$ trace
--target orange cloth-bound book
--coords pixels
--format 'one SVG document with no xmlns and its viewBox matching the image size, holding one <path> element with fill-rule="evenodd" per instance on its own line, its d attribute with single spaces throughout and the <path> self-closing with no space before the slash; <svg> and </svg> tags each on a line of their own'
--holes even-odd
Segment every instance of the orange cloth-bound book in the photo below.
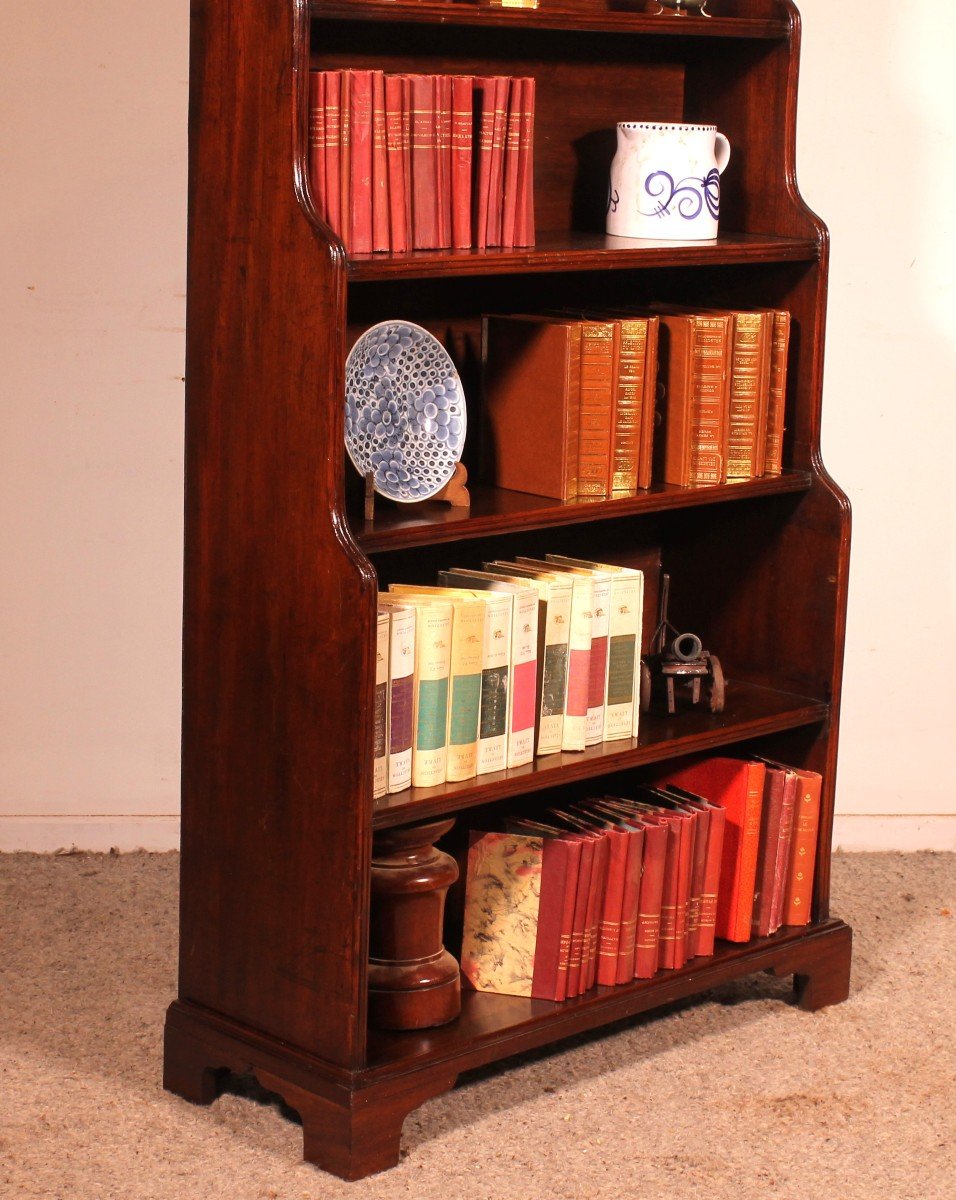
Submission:
<svg viewBox="0 0 956 1200">
<path fill-rule="evenodd" d="M 763 763 L 713 757 L 676 771 L 668 771 L 665 780 L 723 806 L 726 816 L 717 902 L 716 937 L 744 943 L 750 939 L 760 831 L 760 821 L 766 768 Z"/>
</svg>

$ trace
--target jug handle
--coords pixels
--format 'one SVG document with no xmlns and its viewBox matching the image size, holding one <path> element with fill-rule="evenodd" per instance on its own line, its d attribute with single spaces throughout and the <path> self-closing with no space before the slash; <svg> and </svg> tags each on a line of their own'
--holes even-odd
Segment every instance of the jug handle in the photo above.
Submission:
<svg viewBox="0 0 956 1200">
<path fill-rule="evenodd" d="M 731 151 L 730 143 L 726 136 L 718 132 L 715 136 L 715 156 L 718 173 L 722 174 L 729 162 Z"/>
</svg>

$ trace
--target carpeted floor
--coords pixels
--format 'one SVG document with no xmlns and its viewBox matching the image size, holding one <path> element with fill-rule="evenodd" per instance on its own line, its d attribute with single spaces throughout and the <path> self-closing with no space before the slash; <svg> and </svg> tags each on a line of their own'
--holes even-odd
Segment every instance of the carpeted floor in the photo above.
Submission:
<svg viewBox="0 0 956 1200">
<path fill-rule="evenodd" d="M 160 1090 L 162 1022 L 175 981 L 177 856 L 0 856 L 0 1197 L 83 1200 L 88 1197 L 255 1200 L 342 1197 L 367 1200 L 398 1196 L 467 1200 L 757 1198 L 780 1200 L 932 1200 L 956 1196 L 956 855 L 839 855 L 834 862 L 833 909 L 856 928 L 853 991 L 849 1003 L 808 1015 L 786 1003 L 789 985 L 765 976 L 721 989 L 698 1001 L 483 1072 L 406 1120 L 402 1164 L 391 1172 L 348 1186 L 301 1162 L 301 1129 L 268 1098 L 226 1094 L 209 1109 L 196 1108 Z"/>
</svg>

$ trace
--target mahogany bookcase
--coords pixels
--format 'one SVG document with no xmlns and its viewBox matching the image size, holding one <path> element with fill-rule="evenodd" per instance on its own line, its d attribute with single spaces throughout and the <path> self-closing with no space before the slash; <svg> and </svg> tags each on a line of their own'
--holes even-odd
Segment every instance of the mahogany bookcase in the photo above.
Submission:
<svg viewBox="0 0 956 1200">
<path fill-rule="evenodd" d="M 714 18 L 653 16 L 610 0 L 543 0 L 536 11 L 405 0 L 192 0 L 190 108 L 180 993 L 166 1019 L 165 1087 L 194 1102 L 211 1103 L 226 1072 L 252 1073 L 302 1115 L 305 1158 L 351 1180 L 397 1163 L 403 1117 L 466 1070 L 763 970 L 794 977 L 799 1002 L 812 1010 L 846 998 L 849 985 L 851 929 L 829 915 L 830 854 L 848 571 L 850 507 L 823 467 L 819 453 L 828 237 L 797 192 L 794 158 L 800 20 L 790 0 L 713 0 Z M 759 752 L 823 772 L 825 783 L 812 921 L 639 981 L 558 1003 L 466 992 L 458 1020 L 427 1032 L 386 1033 L 367 1028 L 367 956 L 373 831 L 441 816 L 457 816 L 460 834 L 506 807 L 530 811 L 556 793 L 625 787 L 644 765 L 715 749 Z M 568 504 L 477 485 L 470 509 L 380 507 L 367 523 L 344 456 L 343 361 L 360 329 L 394 316 L 424 323 L 456 351 L 475 421 L 481 400 L 473 363 L 481 313 L 599 304 L 603 308 L 653 301 L 787 308 L 793 316 L 783 476 L 696 490 L 661 485 L 626 499 Z M 729 679 L 726 711 L 643 719 L 640 737 L 541 760 L 509 772 L 371 801 L 376 590 L 391 581 L 434 582 L 436 568 L 549 550 L 632 564 L 660 563 L 672 574 L 672 616 L 719 654 Z M 535 188 L 538 241 L 534 248 L 349 256 L 317 216 L 307 179 L 309 66 L 535 75 L 537 82 Z M 623 119 L 714 121 L 732 142 L 717 242 L 672 244 L 605 239 L 602 229 L 614 124 Z M 454 954 L 460 934 L 450 920 L 445 941 Z"/>
</svg>

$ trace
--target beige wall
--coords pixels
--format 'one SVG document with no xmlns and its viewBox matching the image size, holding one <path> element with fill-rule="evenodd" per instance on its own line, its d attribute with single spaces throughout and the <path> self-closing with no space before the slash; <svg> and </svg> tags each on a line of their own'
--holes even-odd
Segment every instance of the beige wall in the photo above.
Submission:
<svg viewBox="0 0 956 1200">
<path fill-rule="evenodd" d="M 92 0 L 58 10 L 7 1 L 0 61 L 3 185 L 0 189 L 0 388 L 4 420 L 0 632 L 4 682 L 0 728 L 0 847 L 174 845 L 178 788 L 187 4 Z M 956 140 L 950 115 L 956 32 L 950 6 L 929 0 L 875 0 L 866 6 L 804 0 L 805 44 L 799 146 L 801 184 L 806 198 L 830 223 L 834 243 L 825 416 L 825 460 L 855 504 L 855 534 L 840 793 L 839 840 L 849 844 L 952 845 L 956 816 L 948 753 L 956 732 L 955 688 L 942 663 L 956 622 L 953 461 L 956 314 L 953 197 L 956 192 Z"/>
</svg>

